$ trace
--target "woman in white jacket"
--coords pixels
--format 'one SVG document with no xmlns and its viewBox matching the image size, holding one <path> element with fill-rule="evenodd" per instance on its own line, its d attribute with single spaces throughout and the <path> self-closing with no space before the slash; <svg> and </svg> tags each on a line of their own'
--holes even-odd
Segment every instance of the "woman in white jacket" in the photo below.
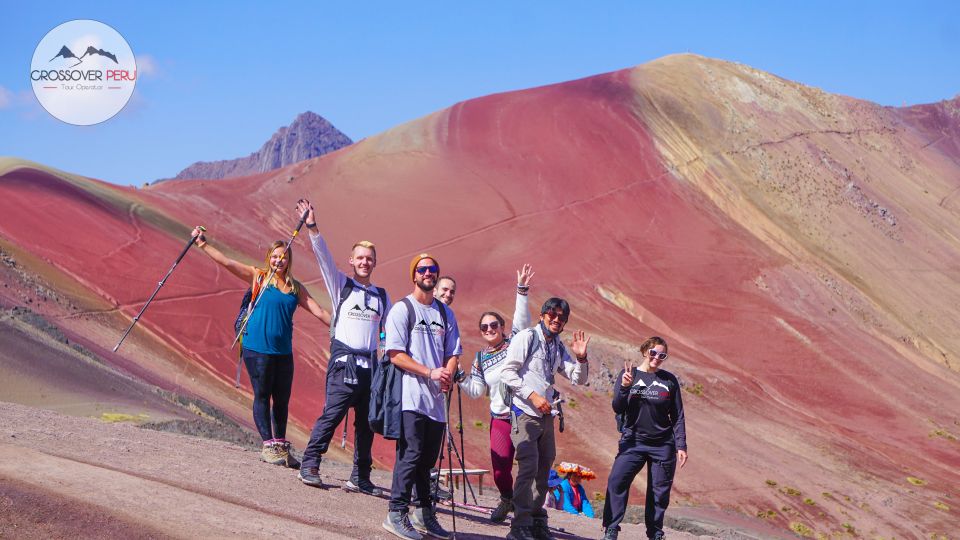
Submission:
<svg viewBox="0 0 960 540">
<path fill-rule="evenodd" d="M 533 275 L 530 265 L 526 264 L 517 273 L 517 291 L 516 304 L 511 331 L 507 333 L 504 319 L 499 313 L 490 311 L 482 314 L 479 326 L 481 336 L 488 345 L 476 354 L 470 376 L 459 385 L 470 397 L 477 398 L 489 391 L 491 420 L 490 429 L 490 443 L 491 459 L 494 481 L 502 498 L 490 517 L 493 522 L 503 522 L 512 509 L 513 487 L 512 469 L 515 450 L 511 440 L 510 409 L 504 401 L 504 393 L 500 378 L 503 362 L 506 357 L 509 343 L 514 334 L 530 326 L 532 322 L 528 307 L 529 282 Z"/>
</svg>

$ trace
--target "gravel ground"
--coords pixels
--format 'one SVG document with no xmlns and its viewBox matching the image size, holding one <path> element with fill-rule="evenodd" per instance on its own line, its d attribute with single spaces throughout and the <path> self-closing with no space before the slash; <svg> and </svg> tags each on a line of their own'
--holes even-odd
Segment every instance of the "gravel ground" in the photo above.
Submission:
<svg viewBox="0 0 960 540">
<path fill-rule="evenodd" d="M 350 476 L 348 466 L 325 460 L 320 469 L 328 489 L 307 488 L 297 480 L 296 471 L 258 462 L 258 453 L 226 442 L 148 430 L 125 424 L 110 424 L 93 419 L 67 416 L 49 411 L 0 401 L 0 538 L 179 538 L 266 537 L 277 538 L 393 538 L 380 527 L 388 506 L 386 499 L 344 492 L 338 487 Z M 504 538 L 509 526 L 492 524 L 480 513 L 457 511 L 458 538 Z M 600 521 L 555 512 L 551 517 L 551 526 L 562 529 L 557 538 L 601 538 Z M 620 538 L 643 538 L 642 526 L 626 525 Z M 389 471 L 374 471 L 373 481 L 386 489 L 390 484 Z M 712 538 L 667 530 L 669 539 Z M 448 509 L 441 507 L 441 523 L 450 529 L 451 521 Z M 493 506 L 496 501 L 488 491 L 479 499 L 482 505 Z"/>
</svg>

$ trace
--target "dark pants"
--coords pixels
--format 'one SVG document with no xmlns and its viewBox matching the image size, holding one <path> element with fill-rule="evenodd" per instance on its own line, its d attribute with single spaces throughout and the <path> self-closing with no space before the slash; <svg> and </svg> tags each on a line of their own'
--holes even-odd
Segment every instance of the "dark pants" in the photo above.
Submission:
<svg viewBox="0 0 960 540">
<path fill-rule="evenodd" d="M 356 368 L 357 385 L 343 383 L 345 362 L 332 362 L 327 374 L 326 387 L 326 399 L 322 415 L 316 421 L 309 441 L 304 451 L 301 467 L 305 469 L 319 466 L 321 455 L 326 453 L 337 428 L 351 407 L 354 409 L 354 464 L 352 476 L 355 479 L 369 479 L 372 465 L 371 449 L 374 435 L 369 425 L 368 414 L 371 389 L 371 369 Z"/>
<path fill-rule="evenodd" d="M 547 524 L 547 513 L 544 506 L 548 490 L 549 473 L 556 456 L 554 425 L 554 417 L 549 414 L 537 418 L 526 414 L 516 414 L 516 427 L 510 436 L 515 448 L 515 455 L 518 465 L 518 470 L 513 490 L 514 517 L 511 524 L 516 527 L 528 527 L 536 523 Z"/>
<path fill-rule="evenodd" d="M 635 477 L 642 468 L 647 464 L 647 484 L 645 508 L 646 535 L 651 538 L 663 528 L 664 515 L 669 503 L 670 494 L 677 461 L 676 449 L 673 443 L 656 446 L 648 446 L 634 441 L 621 441 L 618 454 L 615 459 L 609 476 L 603 513 L 603 526 L 618 528 L 625 514 L 631 485 Z"/>
<path fill-rule="evenodd" d="M 252 384 L 253 392 L 253 418 L 258 431 L 263 441 L 285 438 L 285 433 L 288 416 L 288 406 L 291 394 L 294 367 L 292 355 L 271 355 L 243 349 L 242 357 Z"/>
<path fill-rule="evenodd" d="M 419 508 L 432 508 L 430 485 L 430 470 L 437 462 L 442 446 L 445 425 L 417 412 L 402 411 L 401 437 L 397 441 L 396 462 L 394 467 L 389 511 L 408 512 L 411 501 L 411 492 L 416 486 L 417 500 L 413 503 Z"/>
</svg>

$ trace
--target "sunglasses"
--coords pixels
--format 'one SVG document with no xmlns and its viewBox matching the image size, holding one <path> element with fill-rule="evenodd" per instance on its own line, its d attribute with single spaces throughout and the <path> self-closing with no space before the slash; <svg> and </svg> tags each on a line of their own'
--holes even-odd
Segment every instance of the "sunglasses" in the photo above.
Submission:
<svg viewBox="0 0 960 540">
<path fill-rule="evenodd" d="M 435 274 L 439 272 L 439 267 L 436 265 L 432 265 L 428 266 L 424 266 L 416 267 L 415 272 L 422 275 L 428 272 Z"/>
<path fill-rule="evenodd" d="M 567 322 L 568 318 L 569 317 L 565 317 L 561 314 L 556 313 L 552 312 L 546 312 L 542 314 L 544 315 L 551 320 L 555 319 L 559 319 L 560 322 L 565 323 Z"/>
<path fill-rule="evenodd" d="M 665 352 L 659 352 L 654 349 L 649 349 L 648 354 L 652 359 L 655 358 L 660 360 L 664 360 L 667 358 L 668 354 Z"/>
<path fill-rule="evenodd" d="M 494 331 L 498 330 L 500 327 L 499 321 L 493 321 L 488 324 L 482 322 L 479 326 L 480 332 L 486 332 L 488 329 Z"/>
</svg>

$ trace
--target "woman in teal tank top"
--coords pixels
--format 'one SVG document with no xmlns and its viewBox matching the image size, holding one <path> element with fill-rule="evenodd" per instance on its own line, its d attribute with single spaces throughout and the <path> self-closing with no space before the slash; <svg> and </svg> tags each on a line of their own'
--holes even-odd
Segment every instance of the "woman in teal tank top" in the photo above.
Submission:
<svg viewBox="0 0 960 540">
<path fill-rule="evenodd" d="M 285 435 L 293 376 L 292 337 L 294 311 L 299 305 L 329 326 L 330 314 L 317 304 L 306 289 L 292 277 L 292 251 L 284 252 L 286 245 L 284 241 L 275 241 L 266 252 L 266 270 L 241 263 L 229 258 L 208 243 L 200 230 L 196 228 L 193 232 L 196 245 L 214 261 L 253 287 L 255 293 L 262 289 L 263 293 L 247 324 L 242 343 L 242 357 L 253 386 L 253 418 L 263 441 L 261 461 L 296 468 L 299 464 L 290 453 L 291 446 Z M 269 283 L 264 283 L 271 268 L 277 269 Z"/>
</svg>

